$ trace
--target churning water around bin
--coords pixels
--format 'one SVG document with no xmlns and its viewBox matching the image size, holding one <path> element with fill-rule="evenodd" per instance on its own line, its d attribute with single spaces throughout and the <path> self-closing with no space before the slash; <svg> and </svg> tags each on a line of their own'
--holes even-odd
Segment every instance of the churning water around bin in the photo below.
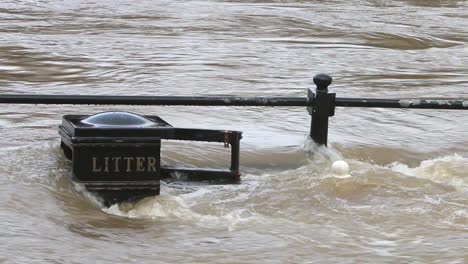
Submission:
<svg viewBox="0 0 468 264">
<path fill-rule="evenodd" d="M 307 140 L 310 119 L 304 108 L 154 107 L 1 105 L 0 115 L 0 261 L 7 263 L 192 263 L 407 263 L 462 263 L 467 261 L 468 235 L 468 117 L 465 111 L 362 109 L 338 108 L 330 124 L 330 149 L 319 149 Z M 316 73 L 332 74 L 337 97 L 401 98 L 415 97 L 448 98 L 468 98 L 468 31 L 466 26 L 468 2 L 464 1 L 161 1 L 128 1 L 64 0 L 58 1 L 9 0 L 0 2 L 0 93 L 127 95 L 225 95 L 248 96 L 304 96 Z M 244 138 L 241 142 L 242 183 L 238 185 L 209 185 L 181 183 L 164 183 L 161 196 L 104 209 L 96 199 L 69 181 L 70 166 L 60 152 L 57 128 L 63 114 L 93 114 L 105 111 L 125 111 L 140 114 L 159 115 L 174 126 L 242 130 Z M 222 144 L 163 143 L 162 161 L 175 165 L 226 167 L 228 157 Z M 344 179 L 331 178 L 330 165 L 337 159 L 345 159 L 351 167 L 351 177 Z"/>
</svg>

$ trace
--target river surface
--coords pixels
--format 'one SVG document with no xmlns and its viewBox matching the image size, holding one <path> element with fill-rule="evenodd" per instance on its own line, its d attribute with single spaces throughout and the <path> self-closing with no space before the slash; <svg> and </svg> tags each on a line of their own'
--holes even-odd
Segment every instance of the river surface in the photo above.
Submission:
<svg viewBox="0 0 468 264">
<path fill-rule="evenodd" d="M 468 263 L 468 111 L 459 111 L 338 108 L 330 124 L 329 149 L 319 148 L 307 140 L 310 117 L 304 108 L 91 106 L 43 105 L 1 105 L 0 118 L 0 263 Z M 340 97 L 397 98 L 468 98 L 468 1 L 447 0 L 365 1 L 256 1 L 66 0 L 1 0 L 0 5 L 0 94 L 178 95 L 305 96 L 315 74 L 326 73 L 333 77 L 332 87 Z M 160 196 L 104 208 L 97 199 L 70 182 L 70 164 L 60 151 L 57 129 L 63 114 L 87 114 L 116 109 L 145 114 L 158 114 L 174 126 L 242 130 L 244 138 L 241 142 L 242 184 L 211 186 L 187 183 L 164 183 Z M 227 152 L 219 144 L 163 143 L 163 161 L 168 164 L 222 168 L 227 166 Z M 351 178 L 339 179 L 330 176 L 331 162 L 344 158 L 351 166 Z"/>
</svg>

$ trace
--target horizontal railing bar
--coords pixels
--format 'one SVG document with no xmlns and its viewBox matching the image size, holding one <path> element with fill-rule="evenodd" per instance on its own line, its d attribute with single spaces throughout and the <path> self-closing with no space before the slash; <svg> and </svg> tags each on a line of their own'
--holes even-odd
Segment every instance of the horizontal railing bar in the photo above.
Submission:
<svg viewBox="0 0 468 264">
<path fill-rule="evenodd" d="M 296 97 L 249 97 L 227 96 L 215 96 L 211 97 L 205 96 L 117 96 L 95 95 L 45 95 L 23 94 L 0 95 L 0 104 L 76 104 L 99 105 L 175 105 L 198 106 L 279 106 L 302 107 L 313 106 L 314 102 L 310 102 L 308 98 Z M 390 108 L 440 109 L 463 110 L 468 110 L 468 101 L 460 100 L 409 99 L 379 99 L 357 98 L 336 98 L 335 106 L 340 107 L 365 107 Z"/>
<path fill-rule="evenodd" d="M 371 108 L 369 107 L 384 108 L 403 108 L 426 109 L 439 109 L 462 110 L 468 110 L 468 101 L 458 100 L 418 99 L 377 99 L 355 98 L 336 98 L 335 106 L 340 107 L 364 107 Z"/>
<path fill-rule="evenodd" d="M 9 95 L 0 95 L 0 103 L 7 104 L 77 104 L 100 105 L 180 105 L 203 106 L 294 106 L 301 107 L 311 106 L 313 102 L 309 102 L 308 98 L 294 97 L 248 97 L 226 96 L 215 96 L 211 97 L 197 96 L 116 96 L 94 95 L 51 95 L 11 94 Z"/>
</svg>

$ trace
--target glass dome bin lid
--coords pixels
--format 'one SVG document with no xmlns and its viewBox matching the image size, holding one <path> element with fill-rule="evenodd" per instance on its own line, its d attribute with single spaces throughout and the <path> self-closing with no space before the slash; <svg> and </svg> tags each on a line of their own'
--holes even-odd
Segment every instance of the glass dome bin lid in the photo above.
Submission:
<svg viewBox="0 0 468 264">
<path fill-rule="evenodd" d="M 169 133 L 173 127 L 158 116 L 142 116 L 137 114 L 126 112 L 104 112 L 91 115 L 64 115 L 62 121 L 61 130 L 71 137 L 140 137 L 157 136 L 162 133 Z"/>
<path fill-rule="evenodd" d="M 102 113 L 98 113 L 83 119 L 80 121 L 81 123 L 95 127 L 126 127 L 139 128 L 155 126 L 156 124 L 155 122 L 144 117 L 133 113 L 127 112 L 104 112 Z"/>
</svg>

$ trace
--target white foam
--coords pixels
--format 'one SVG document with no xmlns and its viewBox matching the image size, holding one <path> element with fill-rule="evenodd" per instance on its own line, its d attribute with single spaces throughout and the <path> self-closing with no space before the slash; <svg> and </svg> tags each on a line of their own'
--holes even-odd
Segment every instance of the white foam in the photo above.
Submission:
<svg viewBox="0 0 468 264">
<path fill-rule="evenodd" d="M 119 204 L 115 204 L 108 208 L 103 208 L 103 211 L 110 214 L 131 218 L 148 218 L 152 219 L 177 218 L 181 218 L 185 219 L 192 218 L 194 214 L 183 201 L 183 199 L 177 196 L 167 195 L 162 194 L 158 196 L 147 197 L 135 202 L 126 202 Z"/>
<path fill-rule="evenodd" d="M 103 207 L 103 203 L 100 197 L 98 197 L 87 191 L 85 186 L 81 184 L 73 182 L 72 183 L 73 185 L 76 190 L 77 191 L 83 195 L 88 200 L 93 204 L 97 206 L 98 207 Z"/>
<path fill-rule="evenodd" d="M 254 211 L 244 208 L 231 208 L 226 211 L 224 207 L 226 200 L 216 201 L 211 201 L 207 211 L 199 212 L 191 208 L 190 203 L 193 206 L 199 203 L 201 198 L 204 202 L 214 192 L 216 193 L 217 189 L 207 188 L 203 187 L 197 191 L 185 194 L 171 195 L 162 193 L 158 196 L 148 197 L 138 201 L 115 204 L 108 208 L 102 208 L 103 211 L 109 214 L 129 218 L 146 219 L 150 219 L 162 221 L 176 221 L 189 222 L 194 225 L 220 227 L 230 231 L 235 230 L 240 224 L 255 222 L 265 222 L 264 216 L 258 214 Z"/>
<path fill-rule="evenodd" d="M 337 151 L 331 148 L 331 147 L 327 148 L 327 147 L 323 145 L 319 145 L 315 142 L 308 136 L 307 137 L 304 144 L 302 148 L 303 148 L 306 153 L 310 153 L 314 154 L 314 160 L 318 157 L 324 158 L 330 160 L 342 160 L 343 158 L 341 154 Z"/>
<path fill-rule="evenodd" d="M 397 162 L 392 163 L 388 167 L 394 171 L 400 173 L 411 176 L 428 179 L 438 183 L 447 184 L 460 188 L 467 187 L 468 185 L 468 174 L 466 173 L 468 170 L 468 158 L 456 154 L 449 156 L 441 157 L 434 159 L 422 161 L 418 167 L 411 168 L 405 164 Z"/>
<path fill-rule="evenodd" d="M 230 231 L 235 230 L 238 225 L 255 219 L 255 214 L 253 214 L 246 209 L 235 209 L 224 214 L 218 215 L 203 214 L 194 212 L 187 206 L 182 198 L 176 196 L 172 196 L 160 195 L 162 196 L 148 197 L 137 202 L 131 203 L 123 203 L 118 205 L 114 205 L 109 208 L 103 209 L 106 213 L 129 218 L 150 219 L 165 221 L 187 221 L 200 226 L 208 226 L 223 227 Z"/>
</svg>

